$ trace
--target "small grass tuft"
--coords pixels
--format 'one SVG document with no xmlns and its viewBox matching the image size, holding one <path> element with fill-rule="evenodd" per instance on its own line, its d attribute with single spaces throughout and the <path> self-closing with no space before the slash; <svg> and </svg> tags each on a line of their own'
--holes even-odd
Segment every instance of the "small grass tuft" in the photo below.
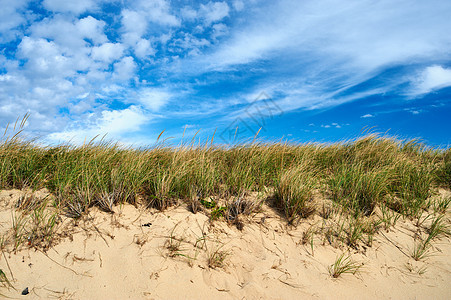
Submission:
<svg viewBox="0 0 451 300">
<path fill-rule="evenodd" d="M 225 260 L 230 254 L 228 251 L 222 250 L 223 245 L 210 252 L 207 251 L 207 263 L 209 267 L 210 268 L 214 269 L 219 268 L 223 268 L 225 265 Z"/>
<path fill-rule="evenodd" d="M 428 236 L 424 239 L 422 239 L 414 245 L 411 255 L 414 259 L 418 261 L 423 259 L 427 257 L 430 249 L 432 245 L 432 241 L 443 236 L 449 236 L 450 234 L 449 226 L 444 218 L 444 215 L 440 215 L 433 219 L 431 225 L 427 230 Z"/>
<path fill-rule="evenodd" d="M 428 239 L 426 239 L 426 240 L 418 242 L 415 244 L 411 254 L 411 257 L 415 259 L 417 261 L 421 260 L 427 257 L 428 255 L 429 250 L 431 246 L 430 242 L 432 242 Z"/>
<path fill-rule="evenodd" d="M 444 214 L 447 210 L 448 209 L 451 202 L 451 196 L 442 196 L 434 201 L 433 204 L 434 211 L 437 213 Z"/>
<path fill-rule="evenodd" d="M 350 255 L 345 256 L 346 254 L 344 253 L 340 255 L 340 256 L 336 258 L 335 262 L 331 265 L 328 268 L 330 276 L 334 278 L 338 278 L 339 277 L 343 274 L 348 273 L 355 274 L 362 266 L 362 265 L 352 260 Z"/>
<path fill-rule="evenodd" d="M 165 243 L 165 246 L 168 251 L 168 256 L 170 257 L 183 256 L 181 253 L 182 250 L 181 245 L 184 240 L 182 239 L 184 238 L 177 238 L 175 235 L 175 231 L 179 223 L 177 223 L 173 228 L 168 238 Z"/>
</svg>

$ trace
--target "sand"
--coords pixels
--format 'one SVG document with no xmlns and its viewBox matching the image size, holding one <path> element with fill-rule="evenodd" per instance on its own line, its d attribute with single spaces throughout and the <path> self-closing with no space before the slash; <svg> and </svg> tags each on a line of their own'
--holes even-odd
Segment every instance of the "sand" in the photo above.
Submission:
<svg viewBox="0 0 451 300">
<path fill-rule="evenodd" d="M 284 219 L 270 207 L 264 206 L 263 212 L 253 216 L 241 231 L 223 221 L 216 221 L 211 224 L 208 217 L 202 213 L 193 214 L 183 205 L 159 212 L 126 204 L 114 208 L 115 214 L 105 213 L 93 207 L 88 217 L 75 223 L 72 219 L 63 219 L 59 226 L 60 242 L 46 251 L 29 248 L 25 248 L 16 252 L 5 250 L 0 259 L 0 267 L 8 277 L 15 289 L 0 288 L 0 293 L 14 299 L 267 299 L 451 299 L 451 263 L 450 259 L 451 245 L 448 237 L 435 241 L 428 257 L 418 262 L 408 256 L 414 246 L 415 228 L 408 220 L 400 220 L 396 226 L 375 236 L 372 247 L 361 247 L 357 249 L 335 248 L 313 236 L 313 252 L 310 242 L 303 244 L 303 234 L 310 226 L 321 222 L 321 217 L 317 216 L 304 220 L 296 227 L 289 227 Z M 16 190 L 0 191 L 0 234 L 6 234 L 12 225 L 12 212 L 16 202 L 25 192 Z M 347 251 L 352 255 L 352 259 L 363 265 L 356 274 L 343 274 L 337 278 L 331 278 L 328 268 L 340 254 Z M 29 295 L 22 297 L 21 293 L 28 286 Z M 44 197 L 47 191 L 40 191 L 39 197 Z M 215 263 L 211 258 L 220 257 Z"/>
</svg>

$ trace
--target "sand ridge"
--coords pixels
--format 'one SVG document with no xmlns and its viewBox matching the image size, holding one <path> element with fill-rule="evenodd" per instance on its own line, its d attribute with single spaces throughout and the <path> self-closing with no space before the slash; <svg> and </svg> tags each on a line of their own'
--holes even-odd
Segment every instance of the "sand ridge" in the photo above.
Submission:
<svg viewBox="0 0 451 300">
<path fill-rule="evenodd" d="M 183 205 L 170 208 L 163 212 L 135 207 L 129 204 L 114 207 L 114 215 L 92 208 L 88 216 L 76 223 L 68 218 L 61 221 L 59 231 L 65 231 L 58 244 L 44 251 L 26 247 L 18 251 L 5 251 L 0 260 L 0 267 L 8 277 L 16 290 L 1 288 L 0 293 L 11 298 L 47 299 L 51 298 L 64 299 L 451 299 L 451 264 L 449 257 L 451 246 L 449 238 L 445 237 L 434 243 L 430 255 L 424 260 L 416 261 L 408 255 L 414 244 L 415 230 L 409 220 L 399 220 L 396 226 L 375 236 L 372 247 L 361 247 L 357 250 L 344 247 L 334 248 L 313 235 L 313 248 L 310 242 L 305 243 L 305 231 L 323 221 L 318 215 L 304 220 L 296 227 L 288 226 L 286 221 L 271 208 L 264 205 L 262 212 L 253 216 L 251 222 L 247 222 L 242 231 L 223 221 L 210 222 L 209 217 L 202 213 L 193 214 Z M 24 192 L 16 190 L 0 191 L 0 230 L 2 234 L 11 229 L 15 204 Z M 344 274 L 338 278 L 331 278 L 328 268 L 341 253 L 348 252 L 362 266 L 356 274 Z M 28 286 L 30 294 L 21 297 L 21 291 Z M 46 192 L 41 190 L 39 196 L 44 197 Z"/>
</svg>

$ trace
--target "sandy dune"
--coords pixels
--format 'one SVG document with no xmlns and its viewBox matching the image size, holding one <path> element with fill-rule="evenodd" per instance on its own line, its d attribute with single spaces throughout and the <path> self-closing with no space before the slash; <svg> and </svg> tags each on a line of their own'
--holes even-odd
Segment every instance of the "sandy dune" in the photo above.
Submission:
<svg viewBox="0 0 451 300">
<path fill-rule="evenodd" d="M 0 267 L 8 277 L 15 289 L 0 288 L 0 294 L 16 299 L 34 298 L 89 299 L 451 299 L 451 242 L 446 237 L 434 243 L 429 256 L 421 261 L 415 261 L 409 255 L 414 244 L 415 227 L 407 221 L 400 220 L 394 228 L 376 235 L 373 246 L 369 248 L 361 247 L 350 252 L 353 260 L 364 265 L 356 274 L 345 274 L 335 279 L 330 276 L 328 268 L 347 248 L 336 249 L 313 235 L 313 252 L 310 242 L 303 244 L 303 234 L 312 224 L 319 224 L 323 220 L 318 216 L 308 218 L 295 228 L 290 228 L 276 212 L 265 206 L 263 212 L 253 217 L 251 222 L 241 231 L 223 221 L 209 222 L 209 218 L 202 213 L 192 214 L 184 205 L 161 212 L 139 209 L 131 205 L 115 207 L 115 214 L 106 213 L 93 208 L 88 217 L 75 224 L 72 219 L 64 219 L 58 231 L 67 235 L 55 246 L 45 252 L 27 247 L 14 253 L 8 246 L 0 260 Z M 0 232 L 5 235 L 12 226 L 13 207 L 23 191 L 12 190 L 0 192 Z M 30 292 L 26 297 L 20 294 L 27 286 Z"/>
</svg>

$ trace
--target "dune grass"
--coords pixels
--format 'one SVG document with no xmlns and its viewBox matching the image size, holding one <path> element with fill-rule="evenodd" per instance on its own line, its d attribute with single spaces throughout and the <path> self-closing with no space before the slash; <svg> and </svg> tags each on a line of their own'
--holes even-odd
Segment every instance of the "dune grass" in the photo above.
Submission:
<svg viewBox="0 0 451 300">
<path fill-rule="evenodd" d="M 163 210 L 180 199 L 205 198 L 211 196 L 228 197 L 233 196 L 238 197 L 250 191 L 261 191 L 269 187 L 275 190 L 276 203 L 281 206 L 288 219 L 305 215 L 306 206 L 315 188 L 330 192 L 332 200 L 357 214 L 370 215 L 377 205 L 383 204 L 405 215 L 414 215 L 426 207 L 433 186 L 443 185 L 446 179 L 449 151 L 442 152 L 434 149 L 406 148 L 407 142 L 372 135 L 353 142 L 329 145 L 301 145 L 262 143 L 224 147 L 207 145 L 198 147 L 191 146 L 167 147 L 160 145 L 145 149 L 126 148 L 107 142 L 91 143 L 79 147 L 67 145 L 44 147 L 19 139 L 7 140 L 0 144 L 0 188 L 20 188 L 28 187 L 35 189 L 45 187 L 56 196 L 56 205 L 75 217 L 81 215 L 92 205 L 109 212 L 115 204 L 126 202 L 133 203 L 140 197 L 150 206 Z"/>
<path fill-rule="evenodd" d="M 384 214 L 383 224 L 387 226 L 396 222 L 389 217 L 394 214 L 415 218 L 431 206 L 437 211 L 442 213 L 448 208 L 449 198 L 433 204 L 428 200 L 436 187 L 450 188 L 451 168 L 451 150 L 431 149 L 420 143 L 375 135 L 368 135 L 353 141 L 331 144 L 301 144 L 256 142 L 231 146 L 218 146 L 208 143 L 197 145 L 189 144 L 172 147 L 159 143 L 151 147 L 135 149 L 104 141 L 92 141 L 81 146 L 66 145 L 42 146 L 35 141 L 22 139 L 19 133 L 11 137 L 4 137 L 0 142 L 0 188 L 31 188 L 35 190 L 46 187 L 54 197 L 46 200 L 46 204 L 73 218 L 80 218 L 94 205 L 107 212 L 113 212 L 113 206 L 122 203 L 141 204 L 162 210 L 180 201 L 188 203 L 194 213 L 205 208 L 205 199 L 230 199 L 225 206 L 210 207 L 212 218 L 222 218 L 237 220 L 238 215 L 257 211 L 261 203 L 254 205 L 244 202 L 245 196 L 252 192 L 273 191 L 272 202 L 285 216 L 289 223 L 309 216 L 316 209 L 311 200 L 315 193 L 333 201 L 352 216 L 352 221 L 340 225 L 349 244 L 353 245 L 371 230 L 363 230 L 359 219 L 373 215 L 376 207 L 380 207 Z M 17 231 L 31 234 L 34 240 L 46 240 L 53 230 L 57 217 L 44 215 L 44 204 L 34 203 L 35 207 L 29 209 L 35 213 L 25 221 L 17 218 Z M 33 228 L 25 228 L 26 223 L 41 222 Z"/>
</svg>

